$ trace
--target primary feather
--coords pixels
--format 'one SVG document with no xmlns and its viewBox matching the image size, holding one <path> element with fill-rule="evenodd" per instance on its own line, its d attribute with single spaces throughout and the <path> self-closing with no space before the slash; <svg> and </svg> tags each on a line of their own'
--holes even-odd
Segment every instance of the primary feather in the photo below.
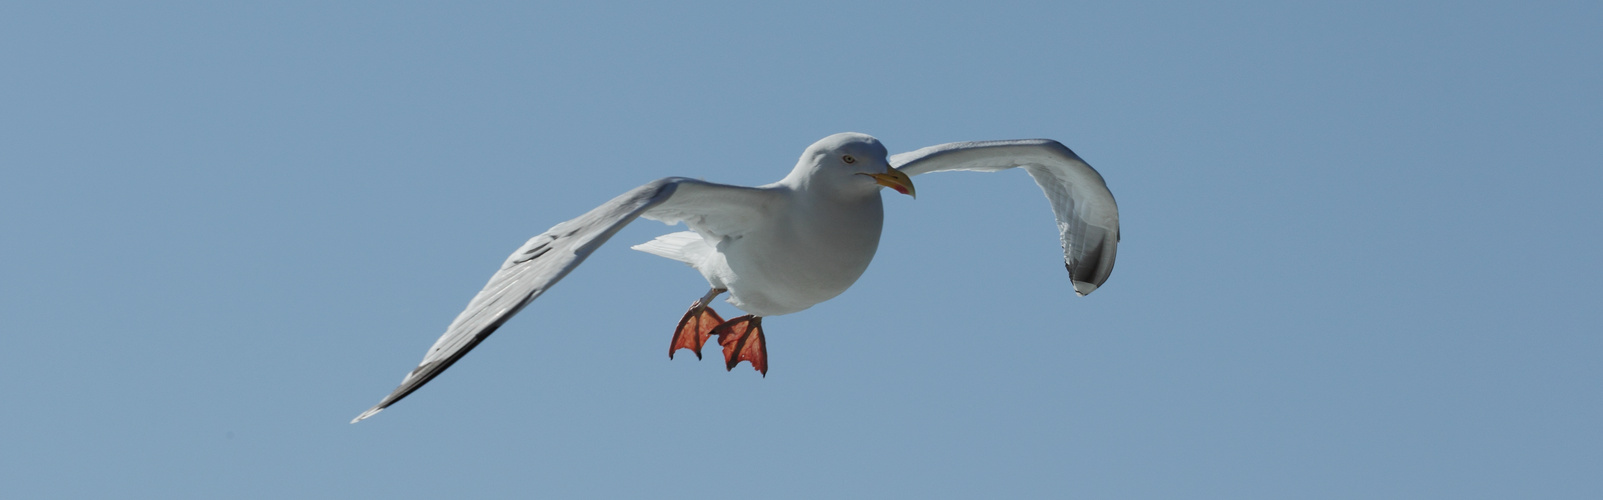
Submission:
<svg viewBox="0 0 1603 500">
<path fill-rule="evenodd" d="M 366 419 L 411 394 L 456 362 L 534 299 L 553 286 L 626 225 L 641 216 L 671 224 L 682 222 L 691 230 L 668 234 L 633 248 L 683 262 L 697 269 L 715 290 L 728 289 L 730 302 L 757 317 L 795 313 L 841 294 L 860 277 L 875 254 L 883 225 L 883 208 L 875 175 L 901 173 L 911 177 L 931 172 L 961 170 L 993 171 L 1022 167 L 1038 182 L 1053 208 L 1073 285 L 1079 295 L 1089 294 L 1104 283 L 1113 269 L 1119 235 L 1117 205 L 1101 176 L 1069 149 L 1051 140 L 1030 140 L 950 143 L 888 157 L 879 141 L 864 134 L 846 133 L 829 136 L 810 146 L 784 180 L 760 187 L 731 186 L 678 177 L 665 178 L 635 188 L 574 219 L 558 224 L 519 247 L 461 312 L 398 387 L 351 423 Z"/>
</svg>

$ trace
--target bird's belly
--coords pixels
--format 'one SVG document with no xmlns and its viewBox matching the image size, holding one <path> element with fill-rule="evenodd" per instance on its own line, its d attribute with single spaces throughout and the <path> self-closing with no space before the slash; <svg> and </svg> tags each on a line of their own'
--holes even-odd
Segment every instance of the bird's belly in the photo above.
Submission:
<svg viewBox="0 0 1603 500">
<path fill-rule="evenodd" d="M 876 252 L 881 228 L 881 217 L 866 217 L 847 227 L 809 228 L 792 228 L 788 231 L 749 234 L 738 240 L 727 242 L 719 248 L 730 272 L 723 279 L 723 286 L 730 291 L 730 302 L 750 314 L 761 316 L 772 316 L 798 312 L 839 295 L 849 288 L 865 271 Z"/>
</svg>

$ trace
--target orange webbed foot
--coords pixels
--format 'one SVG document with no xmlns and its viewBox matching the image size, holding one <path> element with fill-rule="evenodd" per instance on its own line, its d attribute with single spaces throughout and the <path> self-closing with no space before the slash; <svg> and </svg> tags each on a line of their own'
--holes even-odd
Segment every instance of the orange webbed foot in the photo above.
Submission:
<svg viewBox="0 0 1603 500">
<path fill-rule="evenodd" d="M 765 377 L 767 368 L 766 343 L 761 324 L 762 317 L 747 315 L 730 320 L 719 325 L 710 333 L 719 336 L 719 342 L 723 347 L 727 370 L 731 370 L 742 361 L 750 361 L 751 365 Z"/>
<path fill-rule="evenodd" d="M 707 306 L 707 300 L 698 300 L 691 307 L 680 321 L 672 338 L 669 353 L 670 360 L 678 349 L 685 348 L 691 349 L 699 359 L 703 358 L 701 350 L 713 330 L 725 321 L 714 310 Z"/>
</svg>

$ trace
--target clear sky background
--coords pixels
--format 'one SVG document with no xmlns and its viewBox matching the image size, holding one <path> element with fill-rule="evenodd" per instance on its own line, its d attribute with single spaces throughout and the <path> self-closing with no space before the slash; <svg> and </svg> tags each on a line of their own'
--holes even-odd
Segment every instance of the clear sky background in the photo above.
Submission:
<svg viewBox="0 0 1603 500">
<path fill-rule="evenodd" d="M 382 498 L 1603 498 L 1603 336 L 1597 319 L 1603 279 L 1603 9 L 1598 2 L 1148 3 L 1143 2 L 698 4 L 336 3 L 216 4 L 9 2 L 0 5 L 0 287 L 0 498 Z M 1073 297 L 1046 200 L 1023 171 L 920 176 L 918 200 L 888 194 L 886 233 L 875 264 L 847 294 L 802 313 L 768 319 L 771 373 L 664 355 L 673 325 L 706 285 L 692 269 L 627 247 L 676 228 L 639 221 L 438 380 L 366 423 L 346 423 L 393 388 L 507 255 L 527 238 L 654 178 L 677 175 L 756 185 L 782 178 L 808 143 L 841 130 L 873 134 L 894 153 L 957 140 L 1057 138 L 1101 171 L 1121 205 L 1123 242 L 1112 279 L 1089 298 Z"/>
</svg>

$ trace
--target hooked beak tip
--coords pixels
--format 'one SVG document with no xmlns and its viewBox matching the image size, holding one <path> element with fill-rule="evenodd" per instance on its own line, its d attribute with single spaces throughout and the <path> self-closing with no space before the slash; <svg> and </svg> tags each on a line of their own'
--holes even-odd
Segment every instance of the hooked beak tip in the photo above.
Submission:
<svg viewBox="0 0 1603 500">
<path fill-rule="evenodd" d="M 860 174 L 867 175 L 875 179 L 876 183 L 882 186 L 891 188 L 900 193 L 906 195 L 916 198 L 916 190 L 909 176 L 902 172 L 893 168 L 889 168 L 887 173 L 881 174 Z"/>
</svg>

